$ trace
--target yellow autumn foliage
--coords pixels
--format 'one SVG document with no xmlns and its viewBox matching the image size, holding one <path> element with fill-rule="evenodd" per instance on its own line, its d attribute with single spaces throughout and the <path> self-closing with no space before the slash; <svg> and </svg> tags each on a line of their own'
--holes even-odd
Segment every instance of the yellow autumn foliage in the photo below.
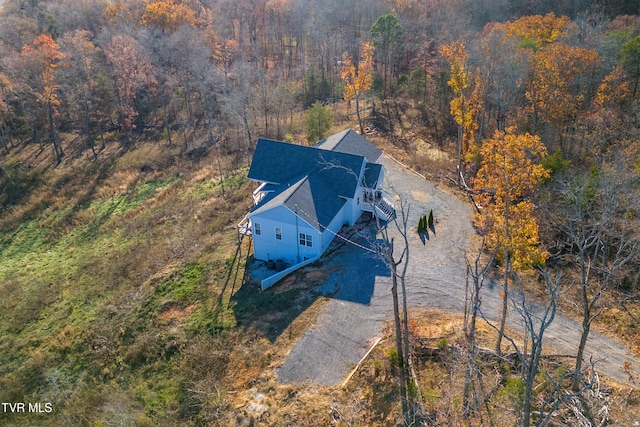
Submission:
<svg viewBox="0 0 640 427">
<path fill-rule="evenodd" d="M 528 82 L 525 96 L 530 102 L 533 109 L 544 119 L 556 123 L 564 123 L 574 118 L 584 102 L 584 95 L 577 93 L 572 86 L 574 80 L 582 74 L 591 70 L 595 70 L 600 61 L 599 55 L 593 50 L 569 46 L 561 43 L 555 43 L 537 52 L 532 59 L 532 77 Z"/>
<path fill-rule="evenodd" d="M 482 163 L 473 184 L 476 189 L 484 194 L 480 201 L 484 209 L 476 217 L 476 224 L 485 230 L 489 247 L 497 251 L 498 259 L 504 259 L 507 250 L 514 269 L 524 269 L 536 264 L 544 263 L 548 255 L 539 245 L 538 226 L 533 213 L 533 204 L 528 200 L 538 183 L 549 177 L 549 171 L 538 162 L 547 154 L 546 148 L 538 136 L 526 133 L 517 135 L 514 128 L 509 128 L 505 131 L 496 131 L 493 138 L 485 141 L 481 149 Z"/>
<path fill-rule="evenodd" d="M 347 102 L 352 99 L 357 98 L 365 92 L 371 89 L 373 82 L 372 72 L 373 70 L 373 47 L 371 43 L 364 43 L 361 47 L 360 56 L 360 60 L 356 66 L 353 62 L 351 57 L 345 52 L 343 56 L 343 64 L 341 73 L 341 77 L 345 83 L 344 94 L 344 98 Z"/>
<path fill-rule="evenodd" d="M 568 17 L 564 16 L 558 17 L 552 12 L 545 15 L 537 15 L 525 16 L 516 20 L 501 24 L 507 37 L 514 38 L 520 41 L 522 47 L 532 47 L 535 51 L 560 39 L 569 35 L 576 28 L 576 24 L 571 21 Z"/>
<path fill-rule="evenodd" d="M 616 66 L 602 81 L 599 86 L 596 94 L 594 98 L 594 104 L 600 107 L 610 104 L 620 104 L 626 100 L 630 100 L 632 93 L 632 89 L 630 83 L 626 78 L 626 76 L 622 66 Z"/>
<path fill-rule="evenodd" d="M 486 207 L 486 212 L 476 218 L 477 222 L 485 224 L 487 215 L 490 219 L 486 235 L 488 247 L 497 250 L 497 258 L 500 262 L 504 262 L 506 251 L 508 250 L 513 269 L 517 271 L 528 269 L 535 265 L 543 265 L 549 255 L 539 244 L 538 224 L 533 214 L 533 203 L 529 201 L 522 201 L 508 207 L 504 201 L 500 200 Z"/>
<path fill-rule="evenodd" d="M 456 122 L 463 130 L 462 141 L 462 151 L 467 158 L 469 148 L 474 146 L 474 133 L 478 128 L 477 120 L 476 118 L 482 108 L 482 94 L 483 84 L 480 76 L 475 76 L 467 70 L 466 63 L 468 56 L 464 42 L 458 41 L 441 46 L 441 55 L 450 62 L 450 72 L 451 76 L 448 83 L 456 96 L 450 102 L 450 113 Z"/>
<path fill-rule="evenodd" d="M 177 3 L 173 0 L 162 0 L 148 2 L 141 20 L 142 25 L 149 25 L 166 31 L 173 32 L 183 25 L 195 27 L 195 12 L 187 6 L 181 3 Z"/>
</svg>

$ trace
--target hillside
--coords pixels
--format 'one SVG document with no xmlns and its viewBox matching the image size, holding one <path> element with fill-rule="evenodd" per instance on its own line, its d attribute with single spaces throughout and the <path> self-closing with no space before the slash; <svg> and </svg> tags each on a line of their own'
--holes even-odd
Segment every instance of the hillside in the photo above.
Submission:
<svg viewBox="0 0 640 427">
<path fill-rule="evenodd" d="M 81 426 L 111 416 L 125 416 L 130 420 L 149 412 L 168 422 L 187 409 L 184 384 L 201 379 L 184 365 L 195 362 L 183 354 L 210 350 L 217 340 L 201 340 L 231 330 L 237 321 L 228 308 L 231 290 L 240 286 L 245 257 L 236 253 L 234 221 L 242 217 L 250 189 L 240 168 L 225 176 L 226 194 L 222 196 L 220 183 L 213 176 L 209 160 L 196 162 L 176 157 L 173 151 L 150 144 L 97 165 L 81 161 L 52 170 L 24 169 L 21 174 L 38 174 L 37 183 L 25 194 L 19 205 L 4 211 L 0 228 L 2 293 L 8 297 L 2 299 L 2 402 L 51 401 L 58 414 Z M 13 421 L 27 425 L 39 418 L 17 418 Z M 113 406 L 114 414 L 103 413 L 97 408 Z M 123 413 L 116 409 L 120 404 L 128 409 Z M 130 381 L 131 374 L 140 380 Z"/>
<path fill-rule="evenodd" d="M 0 296 L 0 403 L 0 425 L 402 425 L 409 414 L 422 424 L 505 425 L 536 423 L 543 414 L 556 413 L 548 425 L 633 425 L 639 421 L 638 366 L 621 366 L 618 384 L 606 377 L 595 379 L 589 358 L 575 360 L 595 332 L 628 348 L 637 361 L 640 349 L 640 2 L 624 0 L 527 1 L 523 0 L 379 1 L 237 0 L 30 1 L 0 0 Z M 344 387 L 278 384 L 276 372 L 299 340 L 335 301 L 317 288 L 330 278 L 323 260 L 263 294 L 248 273 L 253 262 L 250 239 L 239 240 L 236 226 L 250 208 L 254 185 L 246 178 L 257 137 L 305 144 L 350 127 L 428 180 L 433 189 L 465 202 L 473 212 L 473 242 L 455 243 L 428 259 L 419 248 L 397 265 L 425 267 L 459 258 L 456 286 L 464 290 L 464 307 L 447 312 L 420 309 L 386 327 L 380 341 Z M 536 307 L 550 307 L 581 325 L 582 345 L 556 358 L 546 344 L 538 347 L 535 328 L 523 335 L 512 320 L 534 313 Z M 404 224 L 417 245 L 428 245 L 426 219 Z M 528 365 L 533 348 L 545 348 L 538 365 Z M 492 294 L 491 314 L 473 311 Z M 470 322 L 475 315 L 496 321 L 495 328 Z M 428 200 L 430 195 L 406 188 L 414 200 Z M 455 275 L 441 273 L 441 288 Z M 406 337 L 407 353 L 394 335 Z M 412 355 L 412 373 L 403 357 Z M 509 318 L 500 334 L 499 318 Z M 464 259 L 470 263 L 463 283 Z"/>
<path fill-rule="evenodd" d="M 295 386 L 278 384 L 275 368 L 281 366 L 291 347 L 323 309 L 325 298 L 313 290 L 331 273 L 312 269 L 263 294 L 243 275 L 250 248 L 246 240 L 238 245 L 235 223 L 245 214 L 252 187 L 245 178 L 246 168 L 223 159 L 225 195 L 216 172 L 214 150 L 196 161 L 176 154 L 173 148 L 151 142 L 117 155 L 99 165 L 84 157 L 52 169 L 24 168 L 23 174 L 38 174 L 37 183 L 14 208 L 6 210 L 1 222 L 2 286 L 2 299 L 1 401 L 51 404 L 52 414 L 2 414 L 10 425 L 56 425 L 62 421 L 74 425 L 193 425 L 250 424 L 250 419 L 260 419 L 263 425 L 330 425 L 333 418 L 344 425 L 367 420 L 367 424 L 395 425 L 397 407 L 391 334 L 387 331 L 381 344 L 346 388 L 307 385 Z M 439 396 L 458 393 L 453 382 L 441 382 L 434 379 L 447 362 L 436 357 L 419 362 L 422 392 L 430 417 L 460 416 L 455 406 L 436 406 Z M 433 312 L 415 315 L 411 330 L 417 340 L 446 336 L 447 343 L 461 345 L 459 317 Z M 637 392 L 603 388 L 610 399 L 607 404 L 619 426 L 637 406 Z M 11 160 L 38 157 L 28 146 Z M 495 339 L 488 328 L 483 328 L 485 346 Z M 512 419 L 503 413 L 500 423 Z"/>
</svg>

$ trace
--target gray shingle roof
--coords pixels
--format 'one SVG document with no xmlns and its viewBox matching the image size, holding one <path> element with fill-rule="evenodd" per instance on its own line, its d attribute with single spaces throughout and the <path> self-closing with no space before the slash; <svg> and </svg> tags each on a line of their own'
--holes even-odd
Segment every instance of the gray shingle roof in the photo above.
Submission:
<svg viewBox="0 0 640 427">
<path fill-rule="evenodd" d="M 339 133 L 338 133 L 316 143 L 313 147 L 339 152 L 364 156 L 369 163 L 373 163 L 377 162 L 382 154 L 382 151 L 376 147 L 352 129 L 348 129 Z"/>
<path fill-rule="evenodd" d="M 313 173 L 294 182 L 281 185 L 282 189 L 268 195 L 257 205 L 253 209 L 249 215 L 267 211 L 281 205 L 285 206 L 314 228 L 322 232 L 326 228 L 346 202 L 345 198 L 338 196 L 319 173 Z"/>
<path fill-rule="evenodd" d="M 274 184 L 290 183 L 296 178 L 311 174 L 315 171 L 323 172 L 322 176 L 334 184 L 339 195 L 346 197 L 353 197 L 357 184 L 357 179 L 365 160 L 363 156 L 292 144 L 264 139 L 259 139 L 248 175 L 249 179 Z"/>
<path fill-rule="evenodd" d="M 299 217 L 321 232 L 326 228 L 346 202 L 344 198 L 354 198 L 360 173 L 369 156 L 377 160 L 382 152 L 352 131 L 348 130 L 328 138 L 311 147 L 292 144 L 259 138 L 248 176 L 251 180 L 270 183 L 264 188 L 271 190 L 249 214 L 254 215 L 283 205 L 298 213 Z M 377 179 L 381 165 L 369 165 L 371 179 Z M 357 154 L 357 149 L 363 149 L 363 154 Z"/>
<path fill-rule="evenodd" d="M 371 188 L 375 189 L 378 185 L 378 181 L 382 167 L 382 164 L 372 163 L 367 163 L 364 174 L 364 181 L 363 183 L 364 187 Z"/>
<path fill-rule="evenodd" d="M 305 175 L 309 170 L 313 168 L 319 153 L 311 147 L 302 146 L 260 138 L 256 147 L 248 175 L 249 179 L 265 182 L 281 184 L 290 181 L 293 177 Z"/>
</svg>

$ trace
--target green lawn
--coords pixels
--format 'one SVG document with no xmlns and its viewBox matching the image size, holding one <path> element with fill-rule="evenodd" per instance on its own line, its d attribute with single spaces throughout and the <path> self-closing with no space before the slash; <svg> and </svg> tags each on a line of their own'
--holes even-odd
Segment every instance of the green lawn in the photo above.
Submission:
<svg viewBox="0 0 640 427">
<path fill-rule="evenodd" d="M 215 176 L 193 179 L 199 167 L 181 159 L 162 171 L 143 173 L 136 163 L 126 156 L 103 167 L 89 166 L 83 172 L 54 170 L 43 174 L 39 188 L 2 212 L 0 226 L 0 336 L 0 400 L 4 402 L 51 402 L 55 408 L 52 415 L 32 414 L 4 415 L 15 425 L 53 425 L 66 421 L 76 425 L 145 424 L 151 425 L 182 422 L 197 416 L 199 402 L 189 390 L 197 373 L 185 356 L 220 342 L 235 325 L 233 305 L 229 303 L 231 288 L 239 289 L 245 260 L 235 256 L 237 244 L 234 225 L 246 211 L 250 190 L 244 168 L 225 177 L 224 188 Z"/>
</svg>

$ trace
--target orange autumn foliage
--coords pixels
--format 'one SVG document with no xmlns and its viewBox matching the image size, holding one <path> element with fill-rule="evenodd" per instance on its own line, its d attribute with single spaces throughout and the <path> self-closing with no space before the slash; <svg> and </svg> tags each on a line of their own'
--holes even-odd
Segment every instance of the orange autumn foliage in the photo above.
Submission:
<svg viewBox="0 0 640 427">
<path fill-rule="evenodd" d="M 55 78 L 55 70 L 61 65 L 60 60 L 64 58 L 65 54 L 61 51 L 57 42 L 48 34 L 42 34 L 34 39 L 32 45 L 24 45 L 21 52 L 22 57 L 35 66 L 38 70 L 41 87 L 41 93 L 39 93 L 39 97 L 44 104 L 51 106 L 54 112 L 60 104 L 57 94 L 58 84 Z"/>
<path fill-rule="evenodd" d="M 160 0 L 147 3 L 144 14 L 141 19 L 141 24 L 152 26 L 160 29 L 164 31 L 173 32 L 182 26 L 186 26 L 195 27 L 196 17 L 195 12 L 187 6 L 181 3 L 176 3 L 175 0 Z"/>
<path fill-rule="evenodd" d="M 341 77 L 345 83 L 344 94 L 344 98 L 347 102 L 352 99 L 358 98 L 365 92 L 371 89 L 373 82 L 372 74 L 373 68 L 373 46 L 369 43 L 364 43 L 361 48 L 360 57 L 360 61 L 356 64 L 354 64 L 351 57 L 345 52 L 343 55 L 343 64 L 341 73 Z"/>
<path fill-rule="evenodd" d="M 489 247 L 497 251 L 498 259 L 505 260 L 507 250 L 514 269 L 518 270 L 527 268 L 533 265 L 544 263 L 548 255 L 539 245 L 538 226 L 533 214 L 533 203 L 528 200 L 538 183 L 549 177 L 549 171 L 538 163 L 546 154 L 546 148 L 538 136 L 527 134 L 516 134 L 514 128 L 508 128 L 505 132 L 496 131 L 494 137 L 484 142 L 481 149 L 482 161 L 477 176 L 473 181 L 474 187 L 485 195 L 479 198 L 484 209 L 476 217 L 476 224 L 485 230 Z"/>
<path fill-rule="evenodd" d="M 593 50 L 569 46 L 561 43 L 553 43 L 536 52 L 532 60 L 532 71 L 525 95 L 531 104 L 534 113 L 542 119 L 556 123 L 564 123 L 576 117 L 585 100 L 584 94 L 578 89 L 582 86 L 575 81 L 584 73 L 588 73 L 599 65 L 600 59 L 599 55 Z"/>
<path fill-rule="evenodd" d="M 360 133 L 364 133 L 364 128 L 362 118 L 360 114 L 360 97 L 365 93 L 371 89 L 373 82 L 373 47 L 371 43 L 365 43 L 361 46 L 360 55 L 360 61 L 355 65 L 346 51 L 343 55 L 343 61 L 341 73 L 341 78 L 345 83 L 344 94 L 343 94 L 345 101 L 355 100 Z"/>
</svg>

